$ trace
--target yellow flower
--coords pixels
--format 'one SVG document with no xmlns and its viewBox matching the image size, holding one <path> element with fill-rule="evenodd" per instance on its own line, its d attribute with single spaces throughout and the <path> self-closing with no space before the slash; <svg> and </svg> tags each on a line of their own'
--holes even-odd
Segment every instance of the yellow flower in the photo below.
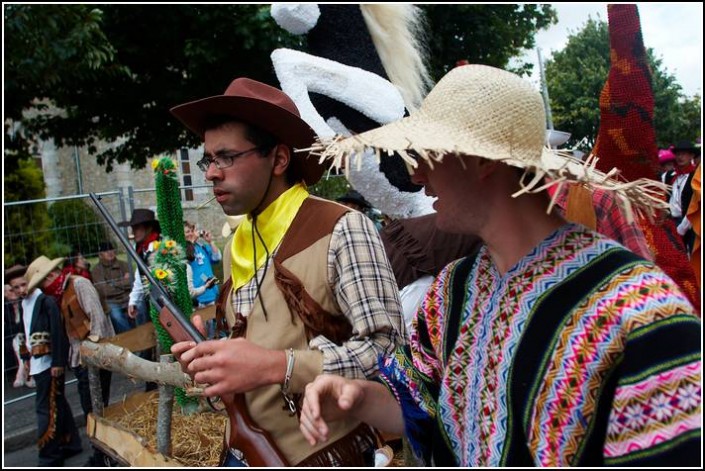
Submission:
<svg viewBox="0 0 705 471">
<path fill-rule="evenodd" d="M 169 273 L 165 270 L 161 269 L 157 269 L 156 271 L 155 269 L 155 276 L 158 278 L 156 279 L 162 280 L 168 277 Z"/>
<path fill-rule="evenodd" d="M 173 240 L 169 240 L 165 242 L 165 247 L 169 249 L 173 248 L 176 246 L 176 242 Z"/>
<path fill-rule="evenodd" d="M 152 165 L 153 170 L 156 170 L 159 165 L 159 160 L 155 159 L 156 160 L 153 160 L 151 165 Z"/>
</svg>

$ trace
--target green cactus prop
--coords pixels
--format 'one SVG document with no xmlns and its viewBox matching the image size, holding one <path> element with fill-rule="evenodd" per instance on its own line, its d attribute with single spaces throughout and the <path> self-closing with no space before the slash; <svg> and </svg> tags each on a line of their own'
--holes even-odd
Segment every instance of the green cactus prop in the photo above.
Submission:
<svg viewBox="0 0 705 471">
<path fill-rule="evenodd" d="M 193 308 L 187 284 L 185 249 L 186 243 L 183 225 L 183 216 L 177 171 L 175 162 L 169 156 L 153 160 L 152 164 L 155 174 L 155 180 L 158 218 L 161 228 L 162 239 L 156 249 L 150 262 L 150 267 L 155 278 L 163 285 L 170 295 L 172 300 L 186 316 L 190 318 Z M 151 307 L 150 314 L 155 326 L 158 340 L 162 352 L 169 352 L 173 340 L 164 328 L 159 323 L 157 310 Z M 178 402 L 182 409 L 189 412 L 197 409 L 198 399 L 191 397 L 187 397 L 183 389 L 176 389 L 175 393 Z"/>
</svg>

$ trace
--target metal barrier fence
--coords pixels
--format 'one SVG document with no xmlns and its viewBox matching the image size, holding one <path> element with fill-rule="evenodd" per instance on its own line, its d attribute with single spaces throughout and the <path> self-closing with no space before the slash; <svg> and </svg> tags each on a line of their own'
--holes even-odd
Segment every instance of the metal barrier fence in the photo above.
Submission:
<svg viewBox="0 0 705 471">
<path fill-rule="evenodd" d="M 28 265 L 36 256 L 45 255 L 50 257 L 67 256 L 71 250 L 76 250 L 88 259 L 96 257 L 98 244 L 104 240 L 116 240 L 108 234 L 107 226 L 95 209 L 87 194 L 14 202 L 3 203 L 3 249 L 6 267 L 12 264 Z M 32 390 L 23 388 L 10 392 L 18 367 L 11 341 L 20 328 L 10 309 L 4 306 L 4 322 L 3 326 L 5 387 L 4 404 L 35 397 L 33 393 L 17 395 Z M 127 216 L 133 210 L 126 205 L 133 202 L 126 199 L 121 191 L 97 193 L 113 217 L 119 221 L 127 220 Z M 4 294 L 3 301 L 7 301 Z M 131 264 L 130 271 L 134 270 Z"/>
<path fill-rule="evenodd" d="M 87 260 L 95 261 L 98 254 L 98 244 L 107 240 L 112 242 L 119 259 L 127 261 L 132 281 L 136 266 L 126 255 L 124 249 L 115 237 L 91 200 L 87 194 L 13 202 L 3 202 L 3 237 L 4 269 L 16 263 L 26 266 L 41 254 L 51 258 L 67 256 L 73 250 L 80 252 Z M 154 188 L 135 189 L 128 187 L 112 191 L 96 192 L 108 211 L 116 221 L 128 221 L 135 207 L 156 207 L 156 193 Z M 12 388 L 18 365 L 12 345 L 12 340 L 18 329 L 8 309 L 4 309 L 3 335 L 4 339 L 4 370 L 5 374 L 4 405 L 34 397 L 33 390 L 25 387 Z M 210 188 L 211 185 L 179 186 L 182 191 Z M 200 209 L 195 203 L 193 207 L 184 209 L 193 217 L 197 217 L 192 211 Z M 221 213 L 219 208 L 214 208 L 215 212 Z M 124 235 L 129 236 L 127 227 Z"/>
<path fill-rule="evenodd" d="M 136 267 L 126 254 L 124 249 L 117 241 L 87 194 L 14 202 L 4 202 L 3 237 L 4 268 L 17 264 L 27 265 L 39 255 L 45 255 L 51 258 L 67 256 L 71 250 L 76 250 L 89 260 L 97 259 L 98 244 L 106 239 L 112 241 L 119 258 L 127 261 L 132 278 Z M 128 187 L 117 190 L 97 193 L 112 216 L 118 222 L 128 220 L 135 207 L 156 207 L 156 193 L 154 188 L 135 189 Z M 3 331 L 5 347 L 5 386 L 4 403 L 35 397 L 29 388 L 11 388 L 17 368 L 17 363 L 11 343 L 16 332 L 10 328 L 14 323 L 5 308 Z M 215 228 L 223 226 L 222 212 L 216 203 L 208 207 L 197 201 L 193 201 L 184 210 L 184 218 L 193 222 L 199 220 L 216 235 Z M 202 189 L 211 187 L 211 185 L 179 186 L 181 191 L 198 190 L 197 195 L 207 201 Z M 336 176 L 323 184 L 341 186 L 343 176 Z M 129 235 L 125 227 L 125 235 Z"/>
</svg>

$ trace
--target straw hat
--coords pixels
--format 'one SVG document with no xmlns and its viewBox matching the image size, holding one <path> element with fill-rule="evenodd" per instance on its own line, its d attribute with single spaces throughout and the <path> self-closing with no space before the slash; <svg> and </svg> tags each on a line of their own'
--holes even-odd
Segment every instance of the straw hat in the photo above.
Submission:
<svg viewBox="0 0 705 471">
<path fill-rule="evenodd" d="M 30 292 L 36 288 L 47 276 L 50 273 L 60 265 L 65 260 L 62 257 L 51 260 L 47 257 L 42 255 L 35 259 L 29 266 L 24 277 L 28 280 L 28 292 Z"/>
<path fill-rule="evenodd" d="M 453 69 L 441 79 L 428 95 L 417 112 L 408 117 L 361 134 L 346 138 L 338 137 L 330 141 L 318 142 L 312 150 L 323 159 L 331 160 L 333 167 L 348 169 L 361 158 L 364 150 L 369 149 L 375 152 L 378 160 L 385 154 L 397 151 L 411 168 L 418 166 L 415 157 L 424 159 L 431 166 L 449 154 L 460 156 L 471 155 L 505 162 L 535 175 L 528 183 L 522 179 L 522 189 L 514 195 L 545 190 L 544 176 L 553 181 L 547 186 L 569 182 L 581 182 L 585 187 L 612 190 L 630 215 L 632 204 L 638 211 L 644 210 L 651 214 L 654 209 L 667 209 L 665 194 L 667 186 L 653 180 L 645 179 L 629 182 L 616 180 L 619 170 L 613 169 L 606 174 L 595 169 L 596 157 L 591 156 L 583 162 L 569 154 L 544 147 L 546 122 L 542 96 L 533 86 L 516 75 L 506 71 L 485 65 L 465 65 Z"/>
<path fill-rule="evenodd" d="M 237 228 L 241 222 L 246 216 L 244 215 L 238 215 L 234 216 L 226 216 L 226 221 L 223 226 L 221 232 L 222 237 L 225 238 L 229 237 Z"/>
</svg>

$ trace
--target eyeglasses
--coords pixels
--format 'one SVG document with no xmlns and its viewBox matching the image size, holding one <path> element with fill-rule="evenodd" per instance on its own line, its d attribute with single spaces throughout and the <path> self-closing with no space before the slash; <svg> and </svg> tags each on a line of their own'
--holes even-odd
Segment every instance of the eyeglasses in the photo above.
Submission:
<svg viewBox="0 0 705 471">
<path fill-rule="evenodd" d="M 216 168 L 220 170 L 232 166 L 235 159 L 248 153 L 259 150 L 259 147 L 252 147 L 254 148 L 239 152 L 227 152 L 217 153 L 213 160 L 206 155 L 196 163 L 199 168 L 202 172 L 206 173 L 211 163 L 215 164 Z"/>
</svg>

